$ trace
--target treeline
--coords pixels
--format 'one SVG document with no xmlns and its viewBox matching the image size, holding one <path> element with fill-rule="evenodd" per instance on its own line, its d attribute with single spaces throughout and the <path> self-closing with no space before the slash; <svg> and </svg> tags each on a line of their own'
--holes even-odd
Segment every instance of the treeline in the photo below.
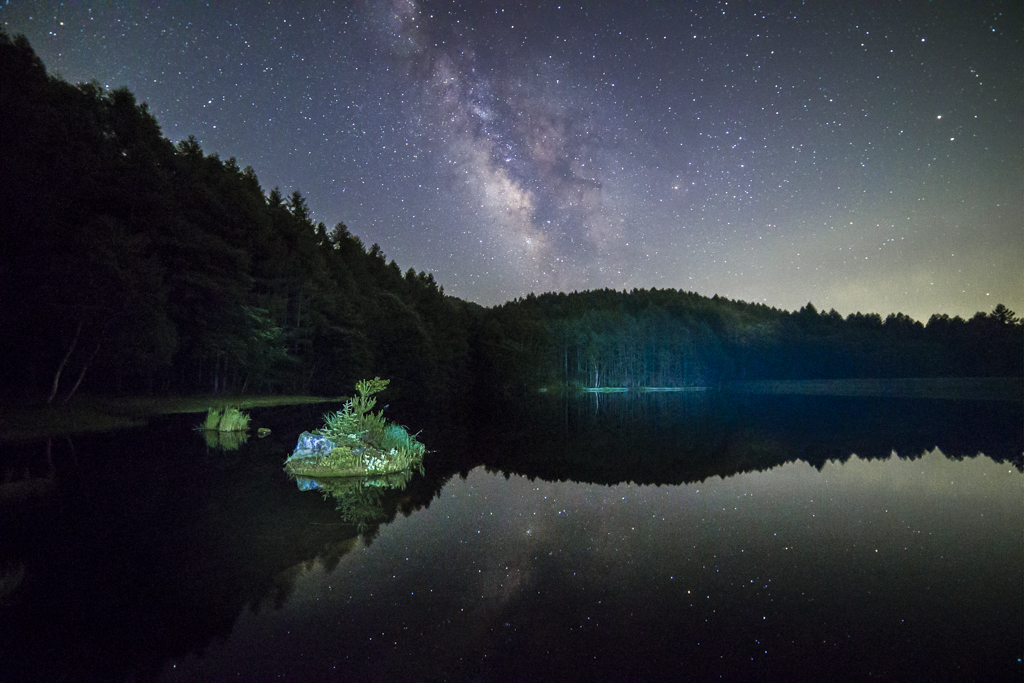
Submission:
<svg viewBox="0 0 1024 683">
<path fill-rule="evenodd" d="M 441 412 L 470 403 L 478 410 L 494 397 L 542 387 L 715 386 L 730 380 L 960 376 L 1021 376 L 1024 340 L 1019 319 L 1002 305 L 967 320 L 936 315 L 924 326 L 902 315 L 817 313 L 811 304 L 796 312 L 670 290 L 532 295 L 489 310 L 447 295 L 430 274 L 402 270 L 374 244 L 368 248 L 342 224 L 313 223 L 301 193 L 264 192 L 252 168 L 205 154 L 193 137 L 174 145 L 162 135 L 157 119 L 124 88 L 107 92 L 95 83 L 73 85 L 49 75 L 27 41 L 0 33 L 0 335 L 0 400 L 60 402 L 78 393 L 305 393 L 335 395 L 350 393 L 356 380 L 379 375 L 393 380 L 387 400 L 426 404 Z"/>
<path fill-rule="evenodd" d="M 844 318 L 834 310 L 819 313 L 811 303 L 791 313 L 766 306 L 672 290 L 634 290 L 630 293 L 608 290 L 530 295 L 492 310 L 492 316 L 506 336 L 503 342 L 508 351 L 506 374 L 526 386 L 607 387 L 654 387 L 719 386 L 728 381 L 764 379 L 810 379 L 1021 376 L 1024 372 L 1024 329 L 1013 311 L 1000 304 L 989 314 L 979 312 L 969 320 L 936 314 L 924 325 L 898 312 L 883 319 L 877 314 L 852 314 Z"/>
<path fill-rule="evenodd" d="M 413 389 L 440 402 L 469 382 L 468 319 L 477 307 L 446 296 L 430 274 L 402 271 L 375 244 L 368 248 L 341 223 L 330 229 L 311 220 L 304 198 L 297 192 L 285 197 L 276 189 L 264 193 L 252 168 L 205 154 L 193 138 L 174 145 L 162 135 L 157 119 L 124 88 L 107 92 L 94 83 L 73 85 L 51 76 L 23 36 L 12 39 L 0 32 L 0 214 L 2 218 L 2 297 L 0 381 L 5 399 L 61 401 L 76 391 L 173 393 L 290 392 L 336 395 L 349 392 L 357 379 L 379 375 L 396 379 L 390 399 Z"/>
</svg>

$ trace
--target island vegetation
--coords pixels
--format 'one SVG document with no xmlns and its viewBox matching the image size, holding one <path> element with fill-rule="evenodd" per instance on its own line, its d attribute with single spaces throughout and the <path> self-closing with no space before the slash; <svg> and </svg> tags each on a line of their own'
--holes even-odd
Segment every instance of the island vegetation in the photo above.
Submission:
<svg viewBox="0 0 1024 683">
<path fill-rule="evenodd" d="M 389 381 L 378 378 L 371 380 L 361 380 L 356 385 L 357 395 L 345 402 L 341 410 L 324 416 L 325 425 L 314 433 L 304 432 L 300 437 L 296 448 L 285 464 L 285 469 L 292 475 L 317 478 L 378 476 L 398 473 L 416 468 L 421 470 L 425 447 L 402 426 L 388 422 L 383 416 L 383 409 L 373 413 L 376 402 L 375 394 L 387 388 Z"/>
<path fill-rule="evenodd" d="M 219 397 L 241 406 L 244 395 L 338 395 L 362 377 L 391 377 L 390 399 L 402 407 L 449 419 L 490 410 L 527 392 L 593 389 L 728 389 L 744 382 L 929 378 L 1014 378 L 1010 396 L 1024 374 L 1024 329 L 1018 316 L 1002 304 L 967 319 L 938 313 L 923 324 L 903 314 L 819 312 L 811 302 L 796 312 L 673 289 L 532 294 L 489 309 L 448 295 L 430 273 L 403 270 L 375 244 L 368 247 L 341 222 L 331 227 L 313 220 L 302 194 L 263 189 L 253 169 L 203 151 L 194 137 L 172 144 L 151 112 L 125 88 L 109 90 L 96 83 L 72 84 L 49 74 L 25 38 L 0 34 L 0 241 L 4 251 L 0 280 L 4 293 L 0 318 L 0 407 L 5 412 L 26 407 L 139 397 L 155 400 L 181 396 Z M 335 424 L 354 419 L 342 411 Z"/>
</svg>

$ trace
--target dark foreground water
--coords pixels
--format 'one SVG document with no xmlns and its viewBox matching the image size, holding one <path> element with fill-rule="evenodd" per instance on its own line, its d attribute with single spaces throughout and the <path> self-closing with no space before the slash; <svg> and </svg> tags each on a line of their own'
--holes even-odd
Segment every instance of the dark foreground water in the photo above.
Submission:
<svg viewBox="0 0 1024 683">
<path fill-rule="evenodd" d="M 160 420 L 147 429 L 4 448 L 0 513 L 0 680 L 737 680 L 1021 680 L 1024 649 L 1024 486 L 1019 405 L 941 402 L 665 396 L 542 403 L 508 414 L 501 424 L 429 427 L 423 435 L 429 446 L 443 446 L 404 487 L 336 486 L 333 495 L 301 490 L 280 468 L 299 431 L 316 426 L 320 412 L 294 409 L 256 412 L 255 423 L 273 428 L 273 436 L 225 450 L 188 429 L 197 418 Z"/>
</svg>

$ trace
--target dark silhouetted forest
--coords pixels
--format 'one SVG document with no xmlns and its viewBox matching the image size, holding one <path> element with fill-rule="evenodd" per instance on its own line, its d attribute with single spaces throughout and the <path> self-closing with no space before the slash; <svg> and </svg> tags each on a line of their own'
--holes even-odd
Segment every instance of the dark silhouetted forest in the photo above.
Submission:
<svg viewBox="0 0 1024 683">
<path fill-rule="evenodd" d="M 0 207 L 3 217 L 2 385 L 7 398 L 67 397 L 78 384 L 92 392 L 296 392 L 332 395 L 346 393 L 358 378 L 377 375 L 398 378 L 392 398 L 412 386 L 442 398 L 440 388 L 468 384 L 467 320 L 476 307 L 446 296 L 430 274 L 402 271 L 375 244 L 368 248 L 341 223 L 331 228 L 311 220 L 305 199 L 297 192 L 285 197 L 276 189 L 265 193 L 252 169 L 205 153 L 193 138 L 174 145 L 162 135 L 158 122 L 125 88 L 107 92 L 95 84 L 72 85 L 50 76 L 25 39 L 0 36 Z"/>
<path fill-rule="evenodd" d="M 883 319 L 877 314 L 852 314 L 844 318 L 834 310 L 819 313 L 811 303 L 792 313 L 765 306 L 672 290 L 634 290 L 628 293 L 610 290 L 534 295 L 491 309 L 489 323 L 504 331 L 508 351 L 504 375 L 515 376 L 516 369 L 531 368 L 531 374 L 518 375 L 526 385 L 585 387 L 654 387 L 717 386 L 736 380 L 938 377 L 1021 377 L 1024 352 L 1024 329 L 1014 313 L 1000 304 L 990 314 L 978 313 L 969 320 L 934 314 L 926 326 L 898 312 Z"/>
<path fill-rule="evenodd" d="M 340 222 L 332 228 L 312 220 L 303 195 L 263 190 L 253 169 L 205 153 L 193 137 L 175 144 L 163 136 L 157 119 L 125 88 L 107 91 L 95 83 L 73 85 L 50 75 L 25 38 L 0 35 L 0 211 L 2 226 L 0 337 L 3 341 L 0 382 L 5 403 L 60 401 L 76 393 L 302 393 L 337 395 L 350 392 L 355 380 L 379 375 L 393 379 L 388 400 L 410 400 L 446 410 L 470 395 L 478 400 L 542 386 L 713 386 L 736 379 L 980 376 L 1021 376 L 1024 342 L 1020 320 L 1003 306 L 966 320 L 936 315 L 925 326 L 902 315 L 820 313 L 810 304 L 795 312 L 672 290 L 531 295 L 489 310 L 447 295 L 430 274 L 402 269 L 374 244 L 368 248 Z"/>
</svg>

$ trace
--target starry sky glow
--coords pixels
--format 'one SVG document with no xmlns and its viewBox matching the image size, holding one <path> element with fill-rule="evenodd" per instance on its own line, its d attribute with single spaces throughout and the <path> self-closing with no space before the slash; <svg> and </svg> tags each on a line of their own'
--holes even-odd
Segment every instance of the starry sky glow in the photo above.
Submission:
<svg viewBox="0 0 1024 683">
<path fill-rule="evenodd" d="M 1020 2 L 916 3 L 562 3 L 388 1 L 343 3 L 101 3 L 9 2 L 0 6 L 0 24 L 9 35 L 25 34 L 50 71 L 72 82 L 95 80 L 107 87 L 126 86 L 153 111 L 172 142 L 194 135 L 206 151 L 253 166 L 265 188 L 302 191 L 316 221 L 345 224 L 368 245 L 375 242 L 403 268 L 431 271 L 449 294 L 490 306 L 534 291 L 669 287 L 795 309 L 807 302 L 843 313 L 901 311 L 924 322 L 935 311 L 966 317 L 1001 303 L 1024 313 L 1024 190 L 1022 9 Z"/>
</svg>

